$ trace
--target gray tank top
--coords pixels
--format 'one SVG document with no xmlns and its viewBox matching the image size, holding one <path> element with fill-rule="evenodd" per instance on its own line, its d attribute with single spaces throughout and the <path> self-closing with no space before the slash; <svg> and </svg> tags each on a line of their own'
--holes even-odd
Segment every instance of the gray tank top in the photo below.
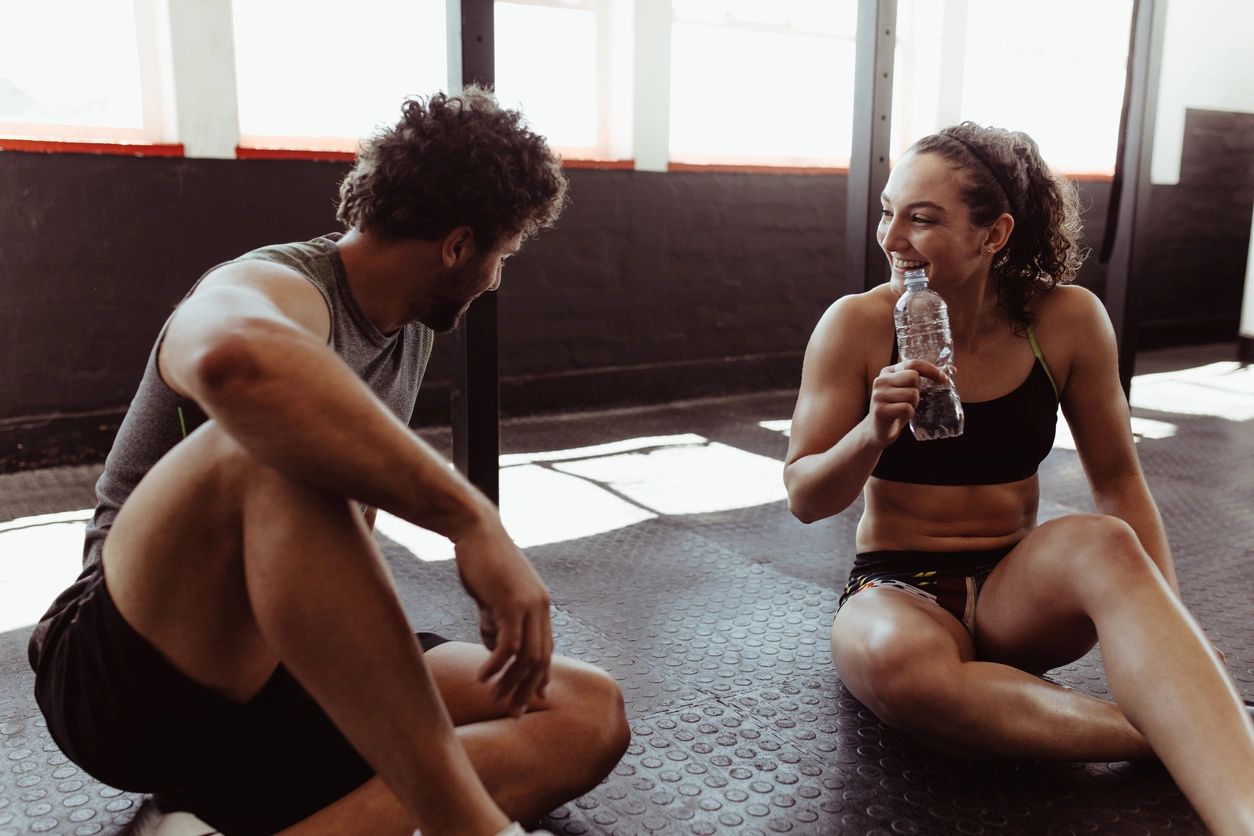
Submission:
<svg viewBox="0 0 1254 836">
<path fill-rule="evenodd" d="M 433 344 L 433 330 L 417 322 L 383 335 L 367 318 L 352 295 L 336 242 L 341 236 L 335 233 L 306 242 L 269 246 L 254 250 L 229 263 L 254 260 L 270 261 L 291 268 L 305 277 L 321 292 L 329 308 L 331 324 L 329 345 L 401 421 L 408 423 Z M 207 418 L 195 403 L 173 392 L 157 371 L 157 351 L 169 323 L 167 319 L 150 354 L 141 382 L 123 421 L 96 486 L 98 505 L 86 531 L 83 575 L 59 597 L 36 629 L 31 653 L 47 631 L 48 624 L 88 587 L 98 570 L 102 544 L 122 504 L 154 464 Z"/>
</svg>

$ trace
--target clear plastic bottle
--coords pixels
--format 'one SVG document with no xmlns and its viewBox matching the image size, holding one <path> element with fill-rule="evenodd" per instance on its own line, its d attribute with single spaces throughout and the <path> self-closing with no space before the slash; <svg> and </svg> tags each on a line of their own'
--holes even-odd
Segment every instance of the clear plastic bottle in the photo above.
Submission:
<svg viewBox="0 0 1254 836">
<path fill-rule="evenodd" d="M 928 287 L 928 279 L 925 269 L 915 269 L 904 272 L 905 290 L 895 305 L 894 317 L 901 360 L 914 359 L 925 360 L 936 365 L 949 377 L 950 386 L 943 386 L 928 378 L 921 380 L 919 405 L 909 427 L 917 440 L 922 441 L 955 437 L 962 434 L 964 426 L 963 410 L 954 381 L 953 344 L 945 302 L 939 294 Z"/>
</svg>

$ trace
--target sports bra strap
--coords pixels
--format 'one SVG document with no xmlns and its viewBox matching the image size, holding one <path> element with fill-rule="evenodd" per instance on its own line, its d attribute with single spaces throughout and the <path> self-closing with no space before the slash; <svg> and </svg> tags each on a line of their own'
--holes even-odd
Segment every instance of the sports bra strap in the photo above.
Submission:
<svg viewBox="0 0 1254 836">
<path fill-rule="evenodd" d="M 1044 370 L 1054 392 L 1056 399 L 1060 400 L 1060 394 L 1058 390 L 1057 385 L 1038 343 L 1033 326 L 1029 324 L 1027 327 L 1027 335 L 1032 351 Z"/>
</svg>

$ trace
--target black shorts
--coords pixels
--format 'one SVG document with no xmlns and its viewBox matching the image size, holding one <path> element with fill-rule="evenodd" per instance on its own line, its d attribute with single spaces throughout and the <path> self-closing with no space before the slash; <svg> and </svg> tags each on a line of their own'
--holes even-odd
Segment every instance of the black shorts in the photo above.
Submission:
<svg viewBox="0 0 1254 836">
<path fill-rule="evenodd" d="M 95 577 L 51 626 L 36 661 L 36 696 L 54 741 L 71 760 L 102 782 L 124 790 L 154 794 L 160 810 L 187 810 L 229 836 L 272 833 L 298 822 L 363 784 L 375 773 L 303 687 L 281 665 L 254 698 L 241 705 L 182 674 L 122 618 L 105 587 L 102 570 Z M 418 633 L 425 651 L 447 640 L 433 633 Z"/>
</svg>

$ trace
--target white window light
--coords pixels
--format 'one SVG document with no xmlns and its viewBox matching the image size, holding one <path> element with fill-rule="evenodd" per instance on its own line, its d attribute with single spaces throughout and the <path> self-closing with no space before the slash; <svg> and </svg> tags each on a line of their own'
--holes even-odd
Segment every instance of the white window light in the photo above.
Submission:
<svg viewBox="0 0 1254 836">
<path fill-rule="evenodd" d="M 0 80 L 0 136 L 29 140 L 147 144 L 175 142 L 171 101 L 169 41 L 164 0 L 49 0 L 37 3 L 20 0 L 0 0 Z"/>
<path fill-rule="evenodd" d="M 531 126 L 565 158 L 604 160 L 623 159 L 631 156 L 631 2 L 627 0 L 498 0 L 495 4 L 494 46 L 497 95 L 504 106 L 520 109 Z"/>
<path fill-rule="evenodd" d="M 898 11 L 898 47 L 895 67 L 892 153 L 895 158 L 919 137 L 964 120 L 1024 131 L 1039 143 L 1044 159 L 1054 168 L 1073 174 L 1111 174 L 1114 168 L 1131 20 L 1131 0 L 1060 0 L 1046 5 L 1032 0 L 900 0 Z"/>
<path fill-rule="evenodd" d="M 770 4 L 748 0 L 675 0 L 671 48 L 671 97 L 670 140 L 671 160 L 678 163 L 835 167 L 848 165 L 850 153 L 857 9 L 857 0 L 835 0 L 819 3 L 808 0 L 779 0 Z"/>
<path fill-rule="evenodd" d="M 341 0 L 236 0 L 233 6 L 240 140 L 241 147 L 354 152 L 360 140 L 381 126 L 394 123 L 406 96 L 425 96 L 447 88 L 446 3 L 429 0 L 357 0 L 349 10 Z"/>
</svg>

